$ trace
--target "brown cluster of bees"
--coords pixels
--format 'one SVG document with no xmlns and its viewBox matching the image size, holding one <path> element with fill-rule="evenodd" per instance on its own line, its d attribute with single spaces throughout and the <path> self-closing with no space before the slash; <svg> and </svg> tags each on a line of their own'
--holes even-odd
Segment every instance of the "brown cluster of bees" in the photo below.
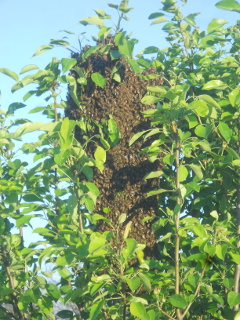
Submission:
<svg viewBox="0 0 240 320">
<path fill-rule="evenodd" d="M 110 114 L 115 121 L 122 136 L 119 143 L 107 151 L 107 158 L 103 173 L 96 169 L 94 173 L 93 181 L 100 190 L 100 194 L 94 211 L 104 215 L 111 221 L 111 226 L 101 220 L 96 227 L 99 232 L 118 228 L 122 235 L 128 222 L 132 221 L 131 229 L 128 237 L 132 237 L 139 243 L 146 243 L 145 255 L 150 258 L 156 255 L 156 239 L 152 226 L 158 215 L 158 204 L 157 197 L 146 198 L 146 194 L 150 191 L 159 188 L 159 179 L 143 179 L 147 173 L 158 170 L 161 165 L 158 161 L 151 163 L 145 154 L 139 154 L 140 150 L 147 144 L 141 139 L 129 147 L 129 141 L 135 133 L 151 128 L 149 120 L 141 113 L 150 107 L 141 103 L 141 99 L 147 92 L 146 87 L 152 85 L 163 86 L 163 80 L 161 76 L 151 80 L 143 80 L 133 70 L 125 58 L 111 59 L 110 50 L 118 50 L 110 37 L 109 51 L 104 53 L 96 52 L 82 60 L 82 55 L 86 50 L 75 56 L 79 61 L 77 65 L 85 74 L 88 81 L 87 85 L 79 87 L 79 98 L 83 107 L 81 110 L 69 95 L 68 100 L 68 108 L 65 115 L 71 119 L 80 120 L 84 115 L 89 122 L 101 123 L 103 119 L 109 119 Z M 106 84 L 103 89 L 91 80 L 91 74 L 95 72 L 99 73 L 106 78 Z M 117 67 L 122 82 L 114 80 L 112 74 L 113 67 Z M 157 74 L 156 69 L 152 68 L 143 71 L 141 75 Z M 127 213 L 127 220 L 119 226 L 119 216 L 123 213 Z M 76 138 L 81 142 L 81 131 L 76 132 Z M 102 212 L 104 208 L 109 208 L 110 212 L 106 215 Z M 91 146 L 88 151 L 92 155 L 95 147 Z M 72 75 L 79 77 L 73 68 Z M 151 217 L 145 222 L 141 221 L 146 217 Z"/>
</svg>

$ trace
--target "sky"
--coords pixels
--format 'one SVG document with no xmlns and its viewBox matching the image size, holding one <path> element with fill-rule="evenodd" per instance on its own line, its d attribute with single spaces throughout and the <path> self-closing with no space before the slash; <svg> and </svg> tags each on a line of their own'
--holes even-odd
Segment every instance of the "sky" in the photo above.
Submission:
<svg viewBox="0 0 240 320">
<path fill-rule="evenodd" d="M 32 57 L 34 53 L 39 46 L 48 44 L 51 39 L 61 39 L 66 35 L 59 30 L 68 30 L 73 32 L 77 35 L 69 40 L 78 47 L 77 37 L 80 33 L 84 32 L 87 39 L 91 40 L 92 35 L 96 36 L 98 29 L 94 26 L 90 26 L 86 27 L 77 23 L 82 19 L 96 14 L 93 9 L 101 9 L 116 18 L 115 10 L 108 7 L 107 3 L 119 4 L 118 0 L 40 0 L 0 0 L 0 68 L 7 68 L 17 73 L 25 66 L 31 64 L 36 64 L 39 68 L 43 68 L 51 61 L 52 57 L 56 57 L 60 59 L 64 57 L 69 57 L 69 51 L 61 48 L 51 50 L 33 58 Z M 135 38 L 139 40 L 138 44 L 135 47 L 135 55 L 146 47 L 154 45 L 162 49 L 168 45 L 164 38 L 165 34 L 161 29 L 162 24 L 150 25 L 151 21 L 147 19 L 152 12 L 158 12 L 161 6 L 161 0 L 129 0 L 129 6 L 135 9 L 128 14 L 130 21 L 122 23 L 122 27 Z M 202 12 L 197 16 L 196 21 L 201 30 L 205 30 L 209 22 L 214 18 L 219 18 L 227 20 L 232 24 L 239 18 L 238 14 L 233 12 L 220 10 L 215 7 L 216 0 L 188 0 L 188 4 L 182 7 L 182 12 L 186 15 L 192 13 Z M 14 84 L 14 80 L 0 73 L 0 89 L 2 96 L 0 100 L 0 109 L 6 109 L 13 102 L 22 102 L 22 98 L 26 91 L 20 90 L 12 94 L 10 89 Z M 21 109 L 16 112 L 16 118 L 28 118 L 34 121 L 39 121 L 39 114 L 28 115 L 28 110 L 40 106 L 46 105 L 43 99 L 30 98 L 27 102 L 26 110 Z M 88 42 L 82 42 L 84 46 Z M 178 0 L 181 5 L 182 1 Z"/>
</svg>

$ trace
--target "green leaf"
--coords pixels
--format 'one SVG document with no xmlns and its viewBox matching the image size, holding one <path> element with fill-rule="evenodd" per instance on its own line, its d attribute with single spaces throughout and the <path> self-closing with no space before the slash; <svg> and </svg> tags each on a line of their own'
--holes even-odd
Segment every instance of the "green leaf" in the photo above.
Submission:
<svg viewBox="0 0 240 320">
<path fill-rule="evenodd" d="M 224 261 L 225 255 L 227 251 L 228 247 L 228 245 L 226 244 L 220 244 L 216 245 L 216 254 L 218 258 Z"/>
<path fill-rule="evenodd" d="M 140 285 L 140 281 L 139 277 L 135 276 L 137 277 L 135 277 L 131 279 L 126 279 L 126 281 L 128 285 L 132 292 L 136 290 L 139 286 Z"/>
<path fill-rule="evenodd" d="M 220 120 L 218 127 L 219 131 L 222 136 L 226 141 L 228 143 L 230 142 L 232 135 L 233 131 L 228 126 L 225 122 L 221 122 Z"/>
<path fill-rule="evenodd" d="M 96 72 L 94 73 L 92 73 L 91 76 L 92 81 L 96 83 L 96 84 L 102 88 L 104 88 L 105 84 L 106 84 L 106 80 L 100 73 Z"/>
<path fill-rule="evenodd" d="M 220 9 L 233 11 L 240 12 L 240 5 L 238 1 L 234 0 L 223 0 L 216 3 L 216 7 Z"/>
<path fill-rule="evenodd" d="M 212 126 L 210 125 L 205 126 L 201 125 L 198 125 L 195 129 L 194 131 L 196 135 L 200 137 L 207 138 L 212 131 Z"/>
<path fill-rule="evenodd" d="M 6 68 L 0 68 L 0 72 L 10 77 L 16 81 L 20 80 L 19 79 L 18 75 L 14 72 Z"/>
<path fill-rule="evenodd" d="M 219 110 L 220 112 L 221 110 L 221 106 L 210 96 L 205 94 L 203 95 L 199 95 L 198 98 L 205 101 L 208 105 L 209 106 L 210 106 Z"/>
<path fill-rule="evenodd" d="M 54 45 L 43 45 L 39 47 L 34 54 L 33 57 L 38 55 L 44 52 L 52 49 L 53 47 L 54 49 Z"/>
<path fill-rule="evenodd" d="M 103 307 L 104 303 L 104 301 L 102 298 L 101 300 L 94 304 L 90 307 L 90 320 L 94 320 L 97 319 L 98 315 L 101 311 Z"/>
<path fill-rule="evenodd" d="M 21 74 L 34 70 L 39 69 L 39 67 L 35 65 L 31 64 L 29 65 L 28 65 L 22 68 L 20 72 L 20 74 Z"/>
<path fill-rule="evenodd" d="M 207 237 L 207 233 L 205 229 L 202 225 L 198 224 L 196 225 L 194 225 L 193 228 L 193 232 L 198 236 L 201 238 L 205 238 Z"/>
<path fill-rule="evenodd" d="M 70 280 L 72 277 L 72 275 L 69 269 L 65 268 L 58 267 L 57 270 L 58 271 L 60 276 L 64 279 L 66 280 Z"/>
<path fill-rule="evenodd" d="M 155 96 L 149 95 L 147 95 L 145 96 L 141 99 L 141 103 L 149 105 L 154 104 L 162 100 L 163 99 Z"/>
<path fill-rule="evenodd" d="M 145 306 L 140 302 L 131 302 L 130 305 L 130 311 L 132 315 L 141 319 L 142 320 L 149 320 L 149 316 L 147 315 Z"/>
<path fill-rule="evenodd" d="M 225 278 L 224 280 L 223 278 L 223 283 L 226 288 L 230 290 L 234 286 L 234 282 L 235 282 L 234 278 Z"/>
<path fill-rule="evenodd" d="M 98 16 L 102 19 L 111 19 L 111 16 L 106 14 L 105 11 L 104 11 L 100 9 L 94 9 L 94 10 Z"/>
<path fill-rule="evenodd" d="M 201 13 L 197 13 L 193 14 L 190 14 L 183 19 L 190 25 L 194 27 L 196 27 L 195 17 Z"/>
<path fill-rule="evenodd" d="M 235 254 L 231 252 L 228 253 L 232 256 L 233 261 L 237 264 L 240 265 L 240 254 Z"/>
<path fill-rule="evenodd" d="M 79 21 L 79 24 L 83 24 L 85 26 L 90 24 L 92 25 L 103 26 L 105 25 L 103 20 L 97 16 L 90 16 L 92 17 L 87 17 Z"/>
<path fill-rule="evenodd" d="M 229 95 L 229 99 L 232 106 L 234 107 L 240 105 L 240 90 L 239 88 L 235 88 Z"/>
<path fill-rule="evenodd" d="M 129 142 L 129 146 L 130 146 L 137 140 L 145 133 L 150 130 L 144 130 L 146 131 L 142 131 L 137 133 L 131 138 Z"/>
<path fill-rule="evenodd" d="M 58 300 L 60 298 L 61 294 L 61 291 L 60 293 L 59 289 L 56 285 L 52 284 L 47 284 L 46 287 L 47 291 L 54 299 Z"/>
<path fill-rule="evenodd" d="M 122 254 L 125 259 L 128 260 L 128 258 L 132 256 L 134 253 L 137 247 L 137 243 L 135 239 L 129 238 L 125 240 L 125 241 L 127 245 L 127 246 L 122 249 Z"/>
<path fill-rule="evenodd" d="M 228 23 L 228 21 L 221 19 L 212 19 L 210 23 L 208 24 L 207 29 L 207 33 L 210 34 L 212 33 L 223 26 L 224 24 Z"/>
<path fill-rule="evenodd" d="M 8 108 L 7 114 L 10 115 L 8 114 L 12 114 L 17 110 L 26 106 L 27 105 L 19 102 L 14 102 L 16 103 L 11 103 Z"/>
<path fill-rule="evenodd" d="M 197 177 L 201 180 L 203 179 L 203 175 L 201 167 L 193 164 L 190 164 L 189 167 L 193 170 Z"/>
<path fill-rule="evenodd" d="M 236 293 L 238 292 L 230 291 L 227 296 L 227 301 L 229 305 L 231 308 L 240 303 L 240 294 Z"/>
<path fill-rule="evenodd" d="M 128 238 L 130 230 L 131 230 L 132 222 L 133 221 L 129 221 L 126 226 L 123 234 L 123 239 L 126 240 Z"/>
<path fill-rule="evenodd" d="M 94 153 L 94 158 L 98 161 L 104 163 L 105 163 L 106 159 L 106 152 L 102 147 L 98 146 L 97 145 L 96 151 Z"/>
<path fill-rule="evenodd" d="M 174 295 L 170 297 L 169 301 L 174 307 L 183 309 L 187 307 L 188 303 L 187 302 L 184 298 L 184 297 L 179 294 L 174 294 Z"/>
<path fill-rule="evenodd" d="M 157 178 L 161 176 L 161 174 L 162 176 L 164 172 L 161 170 L 157 171 L 153 171 L 145 175 L 143 179 L 148 179 Z"/>
<path fill-rule="evenodd" d="M 181 182 L 185 180 L 186 180 L 187 176 L 188 176 L 188 172 L 187 168 L 183 165 L 180 165 L 178 171 L 179 169 L 179 181 Z"/>
<path fill-rule="evenodd" d="M 209 113 L 209 109 L 205 101 L 197 100 L 189 104 L 189 107 L 196 112 L 199 116 L 204 117 L 206 117 Z"/>
<path fill-rule="evenodd" d="M 145 289 L 150 293 L 151 291 L 151 283 L 148 277 L 145 275 L 141 273 L 138 274 L 138 275 L 141 280 L 142 283 Z"/>
<path fill-rule="evenodd" d="M 227 88 L 228 86 L 223 81 L 219 80 L 212 80 L 210 81 L 205 84 L 204 85 L 202 89 L 205 90 L 213 90 L 211 89 L 223 90 Z"/>
<path fill-rule="evenodd" d="M 106 244 L 106 239 L 98 237 L 93 239 L 92 239 L 89 245 L 89 254 L 93 255 L 97 255 L 101 256 L 101 255 L 106 253 L 106 251 L 107 250 L 103 249 Z"/>
<path fill-rule="evenodd" d="M 70 70 L 73 66 L 77 64 L 77 60 L 73 58 L 62 58 L 61 60 L 62 68 L 62 72 L 65 73 Z"/>
<path fill-rule="evenodd" d="M 166 19 L 165 16 L 162 16 L 154 20 L 151 24 L 152 25 L 160 23 L 167 21 L 168 21 L 167 17 Z"/>
<path fill-rule="evenodd" d="M 56 315 L 62 319 L 71 319 L 73 318 L 74 320 L 73 316 L 73 312 L 69 310 L 62 310 L 58 312 L 57 313 Z"/>
</svg>

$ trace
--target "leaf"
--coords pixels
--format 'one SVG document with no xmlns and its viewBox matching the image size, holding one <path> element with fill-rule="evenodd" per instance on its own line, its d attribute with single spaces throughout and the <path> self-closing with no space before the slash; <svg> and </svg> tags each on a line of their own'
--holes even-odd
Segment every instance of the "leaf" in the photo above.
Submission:
<svg viewBox="0 0 240 320">
<path fill-rule="evenodd" d="M 153 171 L 147 174 L 142 178 L 144 179 L 148 179 L 157 178 L 161 176 L 161 174 L 162 176 L 164 172 L 161 170 L 157 171 Z"/>
<path fill-rule="evenodd" d="M 160 23 L 167 21 L 168 21 L 167 17 L 166 19 L 165 16 L 162 16 L 154 20 L 151 24 L 152 25 Z"/>
<path fill-rule="evenodd" d="M 102 88 L 104 88 L 105 84 L 106 84 L 106 80 L 100 73 L 96 72 L 94 73 L 92 73 L 91 76 L 92 81 L 96 83 L 96 84 Z"/>
<path fill-rule="evenodd" d="M 141 319 L 142 320 L 149 320 L 149 318 L 146 312 L 146 309 L 144 305 L 140 302 L 131 302 L 130 305 L 130 311 L 132 315 Z"/>
<path fill-rule="evenodd" d="M 189 167 L 193 170 L 197 177 L 201 180 L 203 179 L 203 175 L 201 167 L 193 164 L 190 164 Z"/>
<path fill-rule="evenodd" d="M 221 19 L 212 19 L 210 23 L 208 24 L 207 29 L 207 33 L 210 34 L 212 33 L 223 26 L 224 24 L 228 23 L 228 21 Z"/>
<path fill-rule="evenodd" d="M 212 131 L 212 126 L 210 125 L 205 126 L 201 125 L 198 125 L 195 129 L 194 131 L 196 135 L 200 137 L 207 138 Z"/>
<path fill-rule="evenodd" d="M 147 95 L 145 96 L 141 99 L 141 103 L 149 105 L 154 104 L 162 100 L 163 99 L 155 96 L 149 95 Z"/>
<path fill-rule="evenodd" d="M 228 245 L 226 244 L 221 244 L 216 245 L 216 254 L 218 258 L 224 261 L 225 255 L 227 251 L 228 247 Z"/>
<path fill-rule="evenodd" d="M 35 65 L 31 64 L 29 65 L 28 65 L 24 67 L 21 69 L 20 74 L 22 74 L 26 72 L 34 70 L 39 69 L 39 67 Z"/>
<path fill-rule="evenodd" d="M 104 299 L 101 299 L 101 300 L 94 304 L 90 307 L 90 320 L 94 320 L 97 319 L 98 314 L 100 313 L 105 302 L 104 303 Z"/>
<path fill-rule="evenodd" d="M 157 195 L 162 193 L 169 192 L 169 190 L 163 189 L 157 189 L 159 190 L 155 190 L 148 192 L 146 198 Z"/>
<path fill-rule="evenodd" d="M 102 248 L 104 247 L 106 243 L 106 239 L 98 237 L 93 239 L 92 239 L 89 245 L 89 254 L 94 255 L 101 255 L 103 253 L 107 253 L 105 252 L 107 251 Z"/>
<path fill-rule="evenodd" d="M 58 271 L 60 276 L 64 279 L 66 280 L 70 280 L 72 277 L 72 275 L 69 269 L 65 268 L 58 267 L 57 270 Z"/>
<path fill-rule="evenodd" d="M 224 280 L 223 278 L 223 283 L 226 288 L 230 290 L 234 285 L 235 282 L 234 278 L 225 278 Z"/>
<path fill-rule="evenodd" d="M 137 277 L 135 277 L 131 279 L 126 279 L 126 281 L 128 285 L 131 290 L 131 291 L 135 291 L 139 286 L 140 285 L 140 281 L 139 277 L 135 276 Z"/>
<path fill-rule="evenodd" d="M 201 13 L 193 13 L 195 14 L 190 14 L 183 19 L 190 25 L 194 27 L 196 27 L 195 17 Z"/>
<path fill-rule="evenodd" d="M 211 89 L 221 90 L 225 89 L 229 86 L 222 81 L 220 80 L 212 80 L 208 82 L 201 88 L 204 90 L 213 90 Z"/>
<path fill-rule="evenodd" d="M 236 293 L 238 292 L 230 291 L 227 296 L 227 301 L 229 305 L 231 308 L 240 303 L 240 294 Z"/>
<path fill-rule="evenodd" d="M 218 127 L 219 131 L 224 139 L 225 139 L 227 143 L 229 143 L 231 139 L 233 131 L 228 126 L 225 122 L 221 122 L 220 120 Z"/>
<path fill-rule="evenodd" d="M 97 148 L 95 152 L 94 153 L 94 158 L 98 161 L 104 163 L 105 163 L 106 159 L 106 152 L 102 147 L 98 146 L 97 147 Z"/>
<path fill-rule="evenodd" d="M 230 255 L 231 255 L 233 260 L 236 264 L 240 265 L 240 255 L 239 254 L 235 254 L 231 252 L 230 251 Z"/>
<path fill-rule="evenodd" d="M 198 224 L 196 225 L 194 225 L 193 228 L 193 232 L 198 236 L 201 238 L 203 238 L 207 237 L 207 233 L 205 229 L 202 225 Z"/>
<path fill-rule="evenodd" d="M 229 95 L 229 100 L 232 106 L 234 107 L 240 104 L 240 90 L 239 88 L 235 88 Z"/>
<path fill-rule="evenodd" d="M 78 22 L 79 24 L 83 24 L 85 26 L 90 24 L 92 25 L 103 26 L 105 25 L 103 20 L 101 19 L 97 16 L 90 16 L 92 17 L 87 17 L 83 19 Z"/>
<path fill-rule="evenodd" d="M 7 113 L 7 115 L 12 114 L 17 110 L 26 106 L 27 105 L 19 102 L 14 102 L 16 103 L 11 103 L 8 108 Z"/>
<path fill-rule="evenodd" d="M 184 298 L 184 297 L 179 294 L 174 294 L 174 295 L 170 297 L 169 301 L 174 307 L 183 309 L 187 307 L 188 303 L 187 302 Z"/>
<path fill-rule="evenodd" d="M 137 133 L 131 138 L 129 142 L 129 146 L 130 146 L 137 140 L 145 133 L 150 130 L 144 130 L 146 131 L 142 131 Z"/>
<path fill-rule="evenodd" d="M 205 94 L 203 95 L 199 95 L 198 98 L 205 101 L 206 103 L 207 101 L 208 106 L 210 106 L 219 110 L 220 112 L 221 110 L 221 106 L 210 96 Z"/>
<path fill-rule="evenodd" d="M 55 45 L 43 45 L 39 47 L 34 54 L 33 57 L 38 55 L 55 47 L 53 46 Z"/>
<path fill-rule="evenodd" d="M 238 1 L 234 0 L 223 0 L 216 3 L 216 7 L 220 9 L 233 11 L 240 12 L 240 5 Z"/>
<path fill-rule="evenodd" d="M 58 312 L 57 313 L 56 315 L 62 319 L 68 319 L 73 318 L 73 312 L 69 310 L 62 310 Z"/>
<path fill-rule="evenodd" d="M 141 280 L 142 283 L 145 289 L 150 293 L 151 289 L 151 283 L 148 277 L 141 273 L 138 274 L 138 275 Z"/>
<path fill-rule="evenodd" d="M 209 109 L 205 101 L 197 100 L 189 104 L 189 107 L 195 111 L 198 115 L 202 117 L 206 117 L 208 115 L 209 111 Z"/>
<path fill-rule="evenodd" d="M 73 66 L 77 64 L 77 60 L 73 58 L 62 58 L 61 60 L 62 68 L 62 72 L 64 73 L 70 70 Z"/>
<path fill-rule="evenodd" d="M 180 165 L 178 171 L 179 169 L 179 181 L 181 182 L 185 180 L 186 180 L 186 179 L 188 175 L 188 171 L 186 167 L 182 165 Z"/>
<path fill-rule="evenodd" d="M 58 300 L 60 298 L 61 294 L 61 293 L 56 285 L 52 284 L 47 284 L 46 287 L 47 291 L 54 299 Z"/>
<path fill-rule="evenodd" d="M 122 249 L 122 253 L 123 257 L 127 260 L 133 255 L 137 247 L 137 243 L 136 240 L 131 238 L 127 238 L 125 241 L 127 245 L 127 246 Z"/>
<path fill-rule="evenodd" d="M 16 81 L 20 80 L 19 79 L 18 75 L 14 72 L 6 68 L 0 68 L 0 72 L 10 77 Z"/>
</svg>

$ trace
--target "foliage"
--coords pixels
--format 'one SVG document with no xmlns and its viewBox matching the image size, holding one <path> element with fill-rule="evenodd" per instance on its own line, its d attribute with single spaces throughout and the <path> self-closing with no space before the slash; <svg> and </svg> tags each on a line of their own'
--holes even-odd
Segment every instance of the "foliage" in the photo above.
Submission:
<svg viewBox="0 0 240 320">
<path fill-rule="evenodd" d="M 60 86 L 66 84 L 73 100 L 81 108 L 81 100 L 76 93 L 77 84 L 75 78 L 67 73 L 76 65 L 76 58 L 53 59 L 42 71 L 32 64 L 21 69 L 21 74 L 38 69 L 36 73 L 26 75 L 20 81 L 17 74 L 5 68 L 0 69 L 2 73 L 13 78 L 16 82 L 12 88 L 13 92 L 29 84 L 35 84 L 35 89 L 28 92 L 23 98 L 24 102 L 32 96 L 46 95 L 46 106 L 32 109 L 31 113 L 42 112 L 50 121 L 46 123 L 12 118 L 16 110 L 27 106 L 22 102 L 11 104 L 6 111 L 0 109 L 1 129 L 0 134 L 1 170 L 0 184 L 2 193 L 0 221 L 0 280 L 1 284 L 0 301 L 0 318 L 5 319 L 57 319 L 53 313 L 54 303 L 61 301 L 65 304 L 72 301 L 78 308 L 78 313 L 65 309 L 57 313 L 59 319 L 139 319 L 143 320 L 166 319 L 239 319 L 240 295 L 238 291 L 240 256 L 239 252 L 240 198 L 239 176 L 240 156 L 240 133 L 239 111 L 240 101 L 239 78 L 240 67 L 239 56 L 239 24 L 225 28 L 226 20 L 214 19 L 208 24 L 207 31 L 201 31 L 195 26 L 196 13 L 184 17 L 174 0 L 162 0 L 162 11 L 150 14 L 151 24 L 164 23 L 163 29 L 170 44 L 167 50 L 149 46 L 133 60 L 132 54 L 134 43 L 120 28 L 121 19 L 128 19 L 127 14 L 130 10 L 127 0 L 123 0 L 120 5 L 108 4 L 120 15 L 114 31 L 104 24 L 112 17 L 100 9 L 95 10 L 96 16 L 80 20 L 83 25 L 94 24 L 99 27 L 98 37 L 102 42 L 112 31 L 118 51 L 112 52 L 113 58 L 123 56 L 128 60 L 134 71 L 141 73 L 142 66 L 151 64 L 164 75 L 166 86 L 149 86 L 142 102 L 150 107 L 144 114 L 151 122 L 151 129 L 134 135 L 129 143 L 133 144 L 138 139 L 153 139 L 151 145 L 142 150 L 153 163 L 164 152 L 162 172 L 149 172 L 148 179 L 161 176 L 160 189 L 149 192 L 148 197 L 159 194 L 159 208 L 161 216 L 153 225 L 160 255 L 159 261 L 144 259 L 144 244 L 128 237 L 131 224 L 126 224 L 121 247 L 115 250 L 111 244 L 118 235 L 118 225 L 113 232 L 96 232 L 93 227 L 100 218 L 109 223 L 108 218 L 93 211 L 100 191 L 92 182 L 94 170 L 103 171 L 110 140 L 109 130 L 100 130 L 89 139 L 90 125 L 83 120 L 75 121 L 63 117 L 59 111 L 67 107 L 66 102 L 60 99 Z M 27 155 L 33 154 L 34 165 L 28 169 L 28 162 L 22 162 L 16 151 L 15 142 L 21 140 L 26 133 L 39 132 L 39 141 L 24 143 L 21 149 Z M 24 230 L 32 221 L 41 218 L 46 220 L 46 227 L 32 230 L 44 239 L 24 246 Z M 58 46 L 70 47 L 66 40 L 52 40 L 50 44 L 39 48 L 35 55 Z M 222 0 L 215 5 L 220 8 L 240 12 L 237 1 Z M 106 80 L 99 74 L 93 74 L 91 80 L 103 88 Z M 94 156 L 90 158 L 85 149 L 93 141 L 97 146 Z M 74 135 L 75 128 L 80 128 L 83 135 L 83 143 L 78 142 Z M 87 86 L 86 76 L 79 69 L 80 85 Z M 59 282 L 53 285 L 48 280 L 54 274 L 59 277 Z M 99 45 L 84 54 L 89 55 L 104 48 Z M 43 270 L 46 263 L 53 266 L 51 273 Z M 119 226 L 127 219 L 123 212 L 119 219 Z M 152 63 L 145 55 L 155 53 Z M 19 232 L 12 232 L 15 226 Z"/>
</svg>

